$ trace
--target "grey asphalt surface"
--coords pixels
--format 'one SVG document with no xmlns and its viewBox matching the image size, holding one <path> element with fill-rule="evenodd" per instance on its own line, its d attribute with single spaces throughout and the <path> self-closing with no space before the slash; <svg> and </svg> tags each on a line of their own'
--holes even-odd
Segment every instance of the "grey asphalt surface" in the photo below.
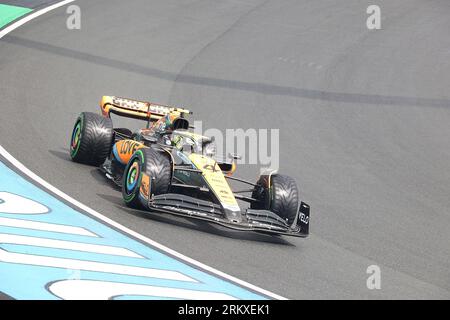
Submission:
<svg viewBox="0 0 450 320">
<path fill-rule="evenodd" d="M 78 0 L 82 13 L 82 30 L 67 30 L 64 7 L 41 17 L 0 40 L 0 144 L 37 174 L 68 194 L 118 222 L 171 248 L 227 273 L 289 298 L 304 299 L 450 299 L 450 36 L 450 4 L 447 0 L 435 1 L 413 0 L 377 1 L 382 11 L 382 30 L 370 31 L 366 28 L 366 7 L 374 1 L 356 0 L 308 0 L 158 1 Z M 147 217 L 121 209 L 121 195 L 104 180 L 95 169 L 70 162 L 68 155 L 69 136 L 76 116 L 82 111 L 97 111 L 100 97 L 109 94 L 189 106 L 206 128 L 280 128 L 281 171 L 296 178 L 301 187 L 303 199 L 311 205 L 311 235 L 308 239 L 278 238 L 232 232 L 216 227 L 172 217 Z M 366 268 L 374 264 L 381 267 L 382 290 L 368 290 Z M 236 174 L 254 180 L 258 171 L 258 166 L 242 166 Z"/>
</svg>

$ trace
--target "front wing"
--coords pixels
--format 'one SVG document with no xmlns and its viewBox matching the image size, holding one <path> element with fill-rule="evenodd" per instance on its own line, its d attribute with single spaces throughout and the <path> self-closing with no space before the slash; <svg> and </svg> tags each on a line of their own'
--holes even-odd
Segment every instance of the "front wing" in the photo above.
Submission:
<svg viewBox="0 0 450 320">
<path fill-rule="evenodd" d="M 242 231 L 252 231 L 273 234 L 300 237 L 307 237 L 309 234 L 309 222 L 310 208 L 307 204 L 302 202 L 299 209 L 297 218 L 293 226 L 289 226 L 286 222 L 273 212 L 266 210 L 261 210 L 247 209 L 242 215 L 242 221 L 238 222 L 231 221 L 225 218 L 221 206 L 210 202 L 179 194 L 171 193 L 167 194 L 154 196 L 148 203 L 148 209 L 151 211 L 161 212 L 205 221 L 217 224 L 232 229 Z"/>
</svg>

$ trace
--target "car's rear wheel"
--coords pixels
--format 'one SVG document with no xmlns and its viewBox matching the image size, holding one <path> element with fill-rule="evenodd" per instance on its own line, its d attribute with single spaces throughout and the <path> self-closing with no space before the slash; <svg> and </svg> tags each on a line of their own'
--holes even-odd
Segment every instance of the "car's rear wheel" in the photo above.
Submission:
<svg viewBox="0 0 450 320">
<path fill-rule="evenodd" d="M 297 216 L 300 202 L 299 191 L 295 180 L 289 176 L 277 174 L 270 177 L 270 184 L 268 185 L 268 176 L 262 176 L 258 181 L 251 196 L 258 201 L 251 204 L 251 209 L 263 209 L 272 211 L 284 220 L 290 225 L 294 223 Z"/>
<path fill-rule="evenodd" d="M 168 155 L 161 151 L 156 150 L 152 148 L 144 148 L 135 152 L 128 163 L 124 171 L 122 191 L 123 199 L 127 206 L 134 208 L 146 208 L 149 196 L 167 193 L 171 185 L 172 173 L 172 165 Z"/>
<path fill-rule="evenodd" d="M 86 112 L 82 112 L 78 118 L 75 124 L 72 134 L 70 146 L 70 155 L 73 161 L 80 163 L 96 166 L 101 165 L 106 159 L 111 151 L 114 137 L 113 125 L 111 119 L 102 116 L 94 113 Z"/>
</svg>

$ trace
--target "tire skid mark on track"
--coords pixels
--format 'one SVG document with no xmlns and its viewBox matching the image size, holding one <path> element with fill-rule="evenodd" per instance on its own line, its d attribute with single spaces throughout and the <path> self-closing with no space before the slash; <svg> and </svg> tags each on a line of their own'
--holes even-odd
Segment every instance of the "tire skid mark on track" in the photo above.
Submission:
<svg viewBox="0 0 450 320">
<path fill-rule="evenodd" d="M 155 68 L 143 66 L 133 63 L 100 56 L 86 52 L 65 48 L 33 40 L 20 38 L 13 36 L 9 36 L 1 40 L 14 45 L 20 46 L 72 59 L 83 61 L 90 63 L 163 80 L 208 87 L 223 88 L 234 90 L 253 92 L 266 95 L 281 96 L 310 99 L 310 100 L 329 101 L 343 103 L 370 105 L 403 106 L 412 106 L 428 108 L 437 108 L 448 109 L 450 105 L 450 100 L 446 99 L 419 97 L 395 96 L 372 94 L 337 92 L 299 88 L 295 87 L 275 85 L 264 83 L 242 81 L 175 73 Z"/>
</svg>

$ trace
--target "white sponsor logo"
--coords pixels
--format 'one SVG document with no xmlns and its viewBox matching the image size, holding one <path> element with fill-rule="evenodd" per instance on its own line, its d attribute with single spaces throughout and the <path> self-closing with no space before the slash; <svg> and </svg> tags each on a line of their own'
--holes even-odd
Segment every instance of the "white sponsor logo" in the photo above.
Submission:
<svg viewBox="0 0 450 320">
<path fill-rule="evenodd" d="M 303 224 L 308 224 L 309 222 L 309 217 L 304 214 L 305 213 L 300 213 L 299 217 L 301 222 L 305 223 Z"/>
</svg>

